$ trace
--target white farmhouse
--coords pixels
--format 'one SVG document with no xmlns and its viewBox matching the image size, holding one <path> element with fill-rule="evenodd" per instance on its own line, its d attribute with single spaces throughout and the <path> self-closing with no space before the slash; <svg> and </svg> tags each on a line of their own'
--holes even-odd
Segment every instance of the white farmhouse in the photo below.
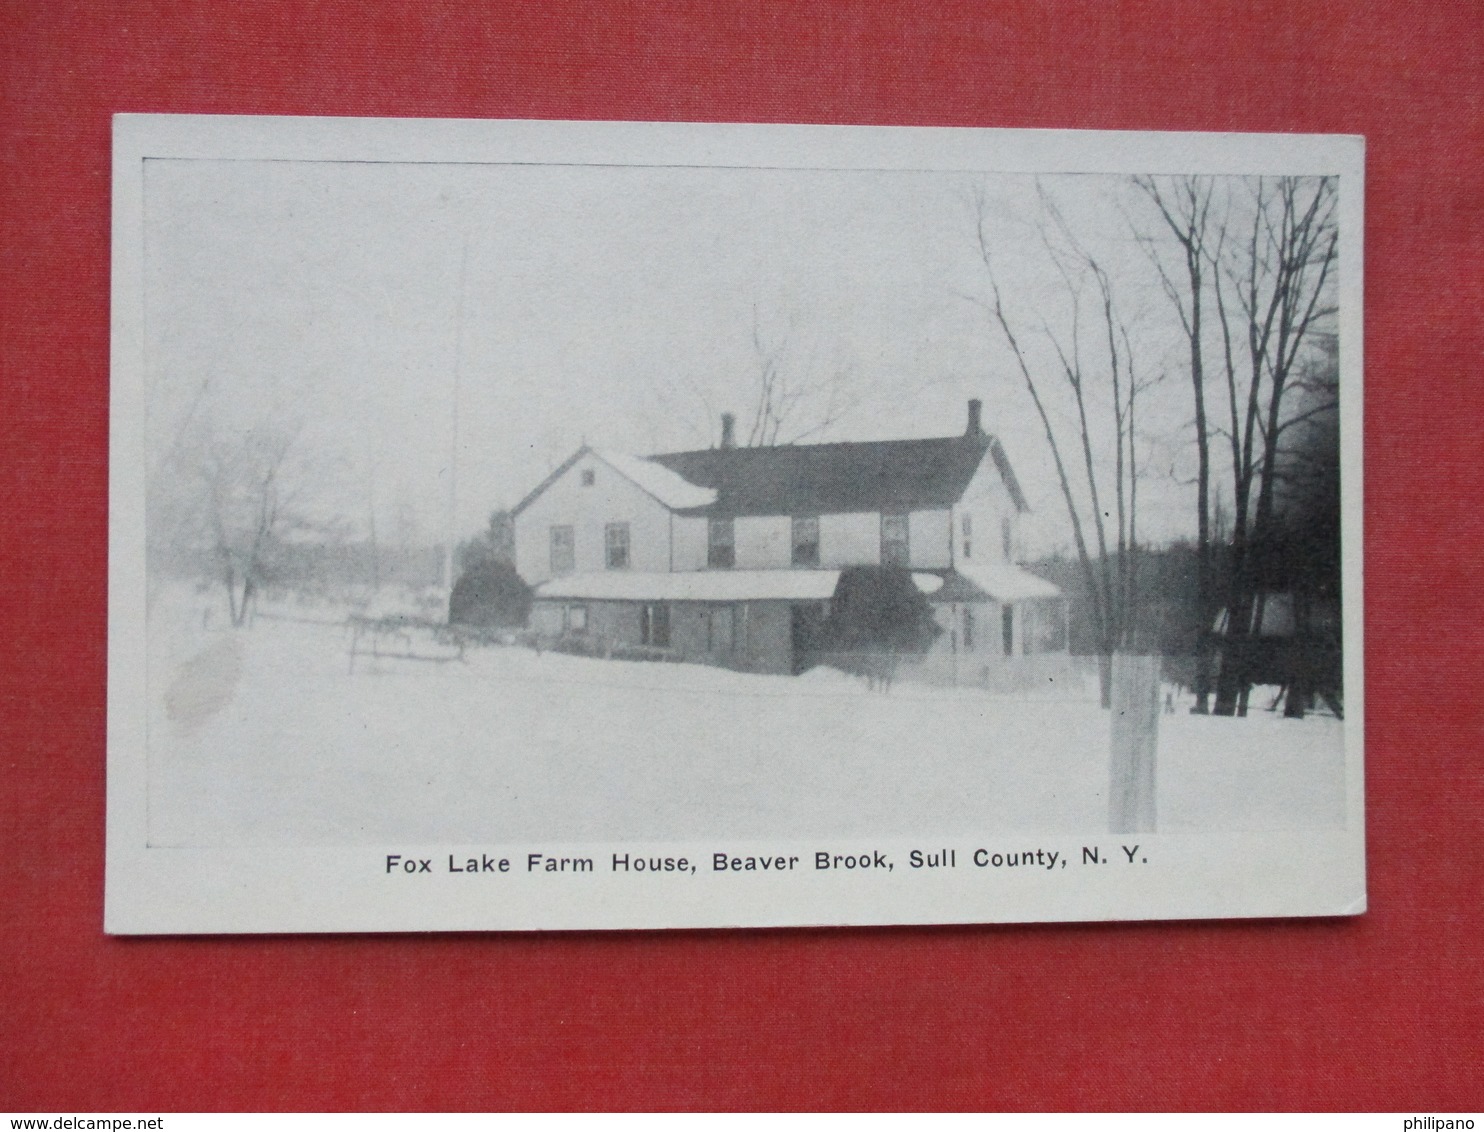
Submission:
<svg viewBox="0 0 1484 1132">
<path fill-rule="evenodd" d="M 652 649 L 751 672 L 799 672 L 844 567 L 881 564 L 907 567 L 931 603 L 942 633 L 929 654 L 914 663 L 919 676 L 936 680 L 1004 687 L 1041 679 L 1050 659 L 1066 657 L 1066 608 L 1059 589 L 1019 567 L 1018 519 L 1028 508 L 1001 444 L 981 429 L 980 402 L 973 400 L 964 434 L 945 438 L 741 448 L 734 446 L 732 419 L 724 416 L 721 447 L 638 458 L 582 447 L 514 508 L 516 569 L 536 589 L 531 626 L 544 637 L 579 636 L 615 650 Z"/>
</svg>

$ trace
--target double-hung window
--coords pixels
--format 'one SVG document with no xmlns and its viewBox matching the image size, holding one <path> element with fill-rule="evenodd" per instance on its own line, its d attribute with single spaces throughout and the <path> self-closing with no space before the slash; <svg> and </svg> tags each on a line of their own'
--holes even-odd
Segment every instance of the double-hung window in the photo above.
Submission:
<svg viewBox="0 0 1484 1132">
<path fill-rule="evenodd" d="M 550 568 L 552 575 L 557 576 L 574 573 L 575 568 L 575 543 L 574 528 L 570 525 L 559 525 L 550 527 Z"/>
<path fill-rule="evenodd" d="M 792 537 L 791 564 L 796 567 L 818 567 L 820 563 L 820 523 L 818 517 L 793 517 L 792 522 Z"/>
<path fill-rule="evenodd" d="M 605 541 L 606 563 L 608 569 L 627 569 L 630 564 L 630 540 L 628 523 L 608 523 L 605 528 Z"/>
<path fill-rule="evenodd" d="M 881 520 L 881 561 L 883 565 L 907 567 L 909 563 L 908 517 L 904 514 L 883 514 Z"/>
<path fill-rule="evenodd" d="M 725 519 L 710 519 L 708 526 L 708 551 L 707 562 L 709 568 L 733 568 L 735 560 L 735 543 L 734 524 L 731 518 Z"/>
</svg>

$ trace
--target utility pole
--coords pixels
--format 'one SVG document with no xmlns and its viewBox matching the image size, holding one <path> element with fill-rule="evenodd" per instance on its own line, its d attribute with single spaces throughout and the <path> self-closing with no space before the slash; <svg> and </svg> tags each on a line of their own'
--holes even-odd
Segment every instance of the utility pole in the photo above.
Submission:
<svg viewBox="0 0 1484 1132">
<path fill-rule="evenodd" d="M 459 410 L 468 250 L 468 238 L 466 233 L 462 244 L 456 305 L 453 377 L 445 541 L 442 572 L 442 586 L 450 596 L 454 583 L 454 561 L 457 520 L 457 470 L 459 439 Z"/>
</svg>

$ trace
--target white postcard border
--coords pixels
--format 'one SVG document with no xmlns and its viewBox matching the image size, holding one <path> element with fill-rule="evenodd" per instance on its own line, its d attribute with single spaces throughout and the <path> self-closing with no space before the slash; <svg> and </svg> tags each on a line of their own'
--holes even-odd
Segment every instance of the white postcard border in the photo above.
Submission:
<svg viewBox="0 0 1484 1132">
<path fill-rule="evenodd" d="M 923 128 L 121 115 L 115 119 L 113 170 L 107 861 L 104 930 L 119 934 L 747 927 L 1347 915 L 1364 911 L 1363 654 L 1361 445 L 1363 140 L 1350 137 L 982 130 Z M 1055 172 L 1337 174 L 1340 179 L 1340 331 L 1347 824 L 1331 831 L 1206 835 L 1031 834 L 731 843 L 428 845 L 206 849 L 147 849 L 144 518 L 144 162 L 153 157 L 305 161 L 518 162 Z M 740 874 L 712 870 L 715 855 L 799 858 L 794 869 Z M 615 854 L 687 860 L 695 871 L 628 872 L 607 868 Z M 1009 867 L 990 860 L 1028 851 L 1059 854 L 1051 867 Z M 956 869 L 911 869 L 913 850 L 954 853 Z M 531 857 L 593 861 L 593 872 L 547 874 Z M 873 867 L 814 869 L 818 854 L 872 857 Z M 482 865 L 476 875 L 450 869 L 473 859 Z M 426 871 L 405 873 L 407 860 L 430 862 Z"/>
</svg>

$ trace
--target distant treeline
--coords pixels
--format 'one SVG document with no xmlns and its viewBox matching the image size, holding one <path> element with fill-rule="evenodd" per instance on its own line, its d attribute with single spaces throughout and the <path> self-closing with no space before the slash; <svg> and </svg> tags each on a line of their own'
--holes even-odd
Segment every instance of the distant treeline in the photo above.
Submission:
<svg viewBox="0 0 1484 1132">
<path fill-rule="evenodd" d="M 1188 658 L 1224 631 L 1225 594 L 1230 592 L 1232 555 L 1227 547 L 1213 547 L 1213 608 L 1203 613 L 1198 607 L 1198 553 L 1194 545 L 1182 543 L 1165 548 L 1139 551 L 1137 557 L 1130 649 Z M 1290 533 L 1251 549 L 1248 567 L 1258 592 L 1283 596 L 1285 611 L 1295 602 L 1309 613 L 1293 631 L 1299 635 L 1316 633 L 1339 637 L 1340 589 L 1339 540 L 1328 532 L 1310 531 L 1302 536 Z M 1096 655 L 1099 650 L 1092 601 L 1084 569 L 1075 557 L 1055 556 L 1028 563 L 1030 571 L 1060 587 L 1069 601 L 1069 647 L 1075 655 Z M 1267 633 L 1283 633 L 1277 618 L 1270 615 Z"/>
<path fill-rule="evenodd" d="M 365 541 L 320 543 L 277 541 L 265 556 L 261 585 L 310 592 L 337 591 L 347 587 L 378 589 L 383 587 L 424 588 L 440 584 L 443 565 L 442 546 L 390 547 Z M 218 570 L 217 556 L 205 548 L 173 563 L 175 572 L 185 576 L 211 578 Z"/>
<path fill-rule="evenodd" d="M 1133 616 L 1134 648 L 1170 656 L 1193 655 L 1202 622 L 1197 609 L 1197 554 L 1194 546 L 1180 545 L 1138 554 Z M 1070 652 L 1077 655 L 1096 655 L 1101 651 L 1093 604 L 1084 569 L 1076 557 L 1049 557 L 1027 564 L 1029 571 L 1058 586 L 1068 600 L 1068 636 Z"/>
</svg>

